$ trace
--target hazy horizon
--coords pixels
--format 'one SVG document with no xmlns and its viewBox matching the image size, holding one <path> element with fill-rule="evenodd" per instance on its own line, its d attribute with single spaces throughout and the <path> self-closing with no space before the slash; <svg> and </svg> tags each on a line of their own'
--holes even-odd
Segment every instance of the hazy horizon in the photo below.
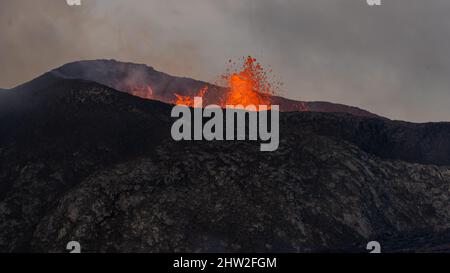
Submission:
<svg viewBox="0 0 450 273">
<path fill-rule="evenodd" d="M 25 0 L 1 0 L 0 5 L 0 65 L 2 69 L 0 76 L 0 88 L 10 88 L 30 80 L 50 70 L 70 62 L 82 60 L 107 59 L 146 64 L 168 74 L 212 82 L 226 69 L 228 60 L 252 55 L 265 66 L 273 69 L 273 74 L 284 82 L 282 97 L 307 101 L 326 101 L 355 106 L 388 118 L 418 122 L 439 121 L 450 121 L 450 79 L 448 75 L 450 71 L 450 2 L 443 0 L 422 1 L 418 0 L 382 0 L 382 7 L 369 7 L 364 0 L 278 0 L 191 0 L 187 1 L 161 0 L 84 0 L 81 7 L 69 7 L 64 0 L 29 1 Z"/>
</svg>

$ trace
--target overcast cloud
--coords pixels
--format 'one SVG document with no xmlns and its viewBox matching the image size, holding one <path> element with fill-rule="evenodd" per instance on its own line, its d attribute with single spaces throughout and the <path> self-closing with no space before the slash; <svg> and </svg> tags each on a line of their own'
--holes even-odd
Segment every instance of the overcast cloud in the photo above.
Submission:
<svg viewBox="0 0 450 273">
<path fill-rule="evenodd" d="M 108 58 L 147 64 L 167 73 L 213 82 L 224 71 L 228 59 L 252 54 L 264 65 L 271 66 L 274 72 L 285 83 L 282 96 L 302 100 L 324 100 L 357 106 L 390 118 L 414 121 L 450 121 L 450 0 L 383 0 L 382 7 L 369 7 L 364 0 L 82 0 L 82 7 L 68 7 L 64 0 L 0 0 L 0 87 L 9 88 L 28 80 L 65 63 L 78 60 Z"/>
</svg>

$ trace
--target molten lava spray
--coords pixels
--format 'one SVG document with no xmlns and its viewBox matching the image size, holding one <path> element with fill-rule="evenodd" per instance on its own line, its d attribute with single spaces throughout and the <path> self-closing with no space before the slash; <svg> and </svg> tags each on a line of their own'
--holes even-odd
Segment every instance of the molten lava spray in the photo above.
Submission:
<svg viewBox="0 0 450 273">
<path fill-rule="evenodd" d="M 249 56 L 244 59 L 242 67 L 237 70 L 236 69 L 221 76 L 227 88 L 221 99 L 214 103 L 226 108 L 227 105 L 240 105 L 244 106 L 253 105 L 271 105 L 271 97 L 276 94 L 274 86 L 271 84 L 267 73 L 254 57 Z M 175 103 L 178 105 L 185 105 L 193 108 L 194 97 L 204 97 L 208 91 L 208 87 L 206 86 L 193 96 L 183 96 L 175 93 L 176 99 Z M 229 72 L 232 69 L 228 69 Z"/>
<path fill-rule="evenodd" d="M 236 72 L 223 76 L 225 80 L 228 79 L 228 84 L 229 90 L 227 94 L 226 99 L 222 105 L 222 106 L 231 105 L 241 105 L 245 106 L 250 105 L 270 105 L 272 96 L 275 92 L 273 91 L 272 86 L 268 80 L 267 74 L 259 63 L 256 62 L 256 59 L 249 56 L 245 60 L 244 64 L 240 72 Z"/>
</svg>

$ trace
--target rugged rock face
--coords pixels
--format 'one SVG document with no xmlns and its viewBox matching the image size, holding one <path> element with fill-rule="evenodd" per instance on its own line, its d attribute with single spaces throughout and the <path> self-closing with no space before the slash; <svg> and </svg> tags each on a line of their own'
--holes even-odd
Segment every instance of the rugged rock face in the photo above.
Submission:
<svg viewBox="0 0 450 273">
<path fill-rule="evenodd" d="M 290 114 L 286 115 L 289 124 L 300 124 L 302 130 L 310 130 L 321 135 L 338 138 L 351 142 L 366 152 L 385 158 L 392 159 L 397 159 L 413 163 L 443 165 L 450 166 L 450 123 L 445 122 L 416 124 L 412 123 L 386 120 L 374 118 L 363 118 L 342 114 L 325 115 L 318 113 L 310 113 L 308 114 Z"/>
<path fill-rule="evenodd" d="M 87 178 L 62 198 L 55 210 L 45 216 L 36 228 L 31 249 L 41 251 L 58 251 L 65 242 L 74 239 L 79 240 L 87 251 L 160 251 L 164 252 L 177 251 L 296 251 L 364 250 L 364 244 L 373 238 L 390 243 L 392 237 L 401 235 L 414 238 L 423 234 L 443 233 L 449 229 L 450 212 L 448 207 L 450 170 L 445 168 L 417 166 L 398 162 L 384 162 L 368 155 L 351 145 L 321 137 L 313 138 L 300 135 L 304 139 L 292 147 L 297 138 L 285 139 L 278 152 L 267 156 L 260 156 L 258 148 L 250 144 L 227 145 L 215 143 L 188 145 L 164 143 L 157 150 L 155 159 L 141 158 L 100 171 Z"/>
<path fill-rule="evenodd" d="M 281 113 L 280 146 L 276 152 L 261 153 L 256 142 L 174 142 L 170 136 L 170 106 L 159 102 L 140 99 L 93 82 L 47 76 L 51 78 L 0 94 L 0 251 L 64 252 L 67 241 L 78 240 L 86 252 L 232 251 L 365 251 L 367 241 L 379 240 L 385 251 L 449 251 L 450 211 L 450 168 L 447 141 L 450 124 L 413 124 L 341 114 L 309 113 Z M 435 146 L 437 140 L 440 150 L 426 148 Z"/>
</svg>

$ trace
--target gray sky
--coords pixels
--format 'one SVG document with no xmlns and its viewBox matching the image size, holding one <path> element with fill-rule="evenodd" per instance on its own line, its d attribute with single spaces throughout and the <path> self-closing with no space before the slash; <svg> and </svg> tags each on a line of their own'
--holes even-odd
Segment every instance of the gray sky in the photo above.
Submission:
<svg viewBox="0 0 450 273">
<path fill-rule="evenodd" d="M 0 0 L 0 87 L 8 88 L 33 78 L 51 69 L 71 61 L 104 58 L 148 64 L 170 74 L 213 82 L 225 70 L 228 58 L 236 59 L 242 56 L 253 55 L 265 66 L 271 66 L 274 72 L 284 83 L 282 96 L 302 100 L 324 100 L 357 106 L 390 118 L 421 122 L 450 120 L 450 0 L 383 0 L 382 7 L 369 7 L 364 0 L 82 0 L 82 7 L 68 7 L 64 0 Z"/>
</svg>

